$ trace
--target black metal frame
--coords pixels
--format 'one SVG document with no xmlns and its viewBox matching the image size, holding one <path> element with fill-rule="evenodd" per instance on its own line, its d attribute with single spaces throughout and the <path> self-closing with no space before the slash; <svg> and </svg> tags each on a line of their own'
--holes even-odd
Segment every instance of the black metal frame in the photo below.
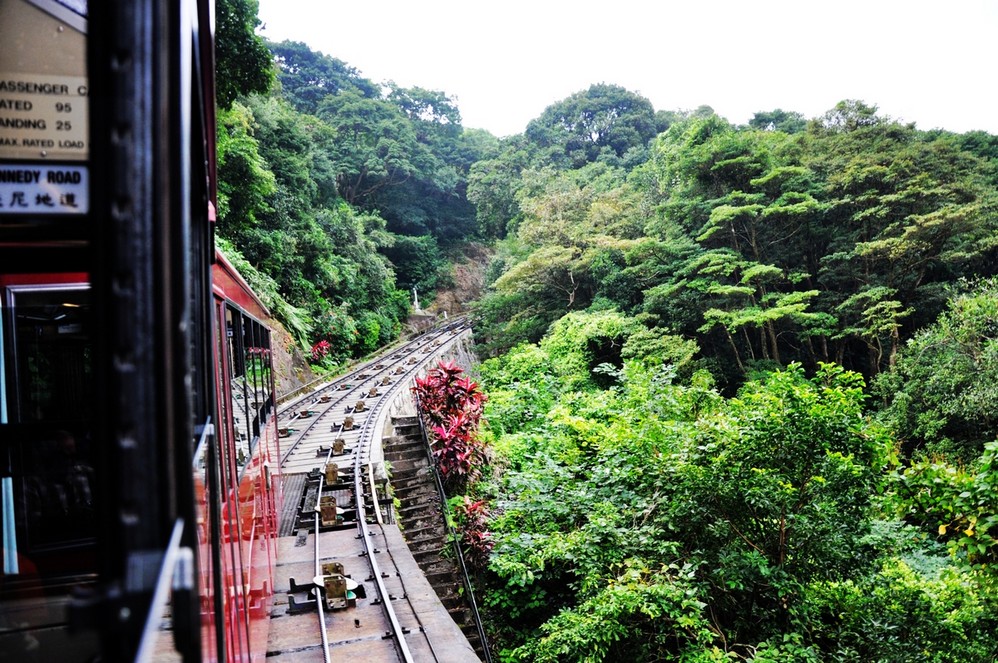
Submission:
<svg viewBox="0 0 998 663">
<path fill-rule="evenodd" d="M 154 593 L 167 566 L 170 540 L 180 549 L 196 550 L 196 532 L 177 523 L 194 523 L 192 460 L 196 424 L 211 416 L 213 408 L 211 358 L 209 305 L 211 248 L 206 167 L 209 133 L 202 123 L 204 99 L 191 94 L 198 88 L 195 16 L 191 0 L 126 0 L 89 5 L 88 63 L 91 94 L 91 212 L 94 254 L 92 274 L 97 328 L 107 332 L 95 339 L 97 393 L 109 395 L 95 410 L 95 437 L 104 441 L 97 463 L 101 476 L 109 477 L 100 500 L 100 594 L 76 602 L 75 620 L 99 629 L 106 660 L 132 660 L 138 651 Z M 198 660 L 201 648 L 196 601 L 186 614 L 174 614 L 176 637 L 186 660 Z"/>
</svg>

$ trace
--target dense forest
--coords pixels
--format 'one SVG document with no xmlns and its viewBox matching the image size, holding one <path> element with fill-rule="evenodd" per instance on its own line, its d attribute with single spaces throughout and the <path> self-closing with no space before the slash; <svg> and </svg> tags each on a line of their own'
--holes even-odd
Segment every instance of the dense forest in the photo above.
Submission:
<svg viewBox="0 0 998 663">
<path fill-rule="evenodd" d="M 434 380 L 464 394 L 468 409 L 435 422 L 442 462 L 461 471 L 449 480 L 499 661 L 995 661 L 998 653 L 998 284 L 998 135 L 920 129 L 884 116 L 868 101 L 844 100 L 814 119 L 780 109 L 759 112 L 743 127 L 718 116 L 710 107 L 658 111 L 642 95 L 601 82 L 541 109 L 522 134 L 501 138 L 462 127 L 459 108 L 444 92 L 372 82 L 347 64 L 295 42 L 266 43 L 257 36 L 254 0 L 219 0 L 219 241 L 318 365 L 329 368 L 396 339 L 415 287 L 423 298 L 448 285 L 449 265 L 469 242 L 488 246 L 487 292 L 473 307 L 480 366 L 472 369 L 477 385 L 448 367 Z"/>
</svg>

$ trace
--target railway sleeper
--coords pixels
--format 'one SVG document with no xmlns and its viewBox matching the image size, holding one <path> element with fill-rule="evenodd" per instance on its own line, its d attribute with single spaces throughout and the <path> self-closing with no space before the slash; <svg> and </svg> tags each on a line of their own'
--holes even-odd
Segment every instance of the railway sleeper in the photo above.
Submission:
<svg viewBox="0 0 998 663">
<path fill-rule="evenodd" d="M 346 466 L 338 473 L 339 481 L 332 483 L 326 483 L 325 489 L 330 490 L 352 489 L 354 478 L 354 470 L 351 466 Z M 319 468 L 314 468 L 307 473 L 306 482 L 309 484 L 317 484 L 324 476 L 324 471 Z"/>
</svg>

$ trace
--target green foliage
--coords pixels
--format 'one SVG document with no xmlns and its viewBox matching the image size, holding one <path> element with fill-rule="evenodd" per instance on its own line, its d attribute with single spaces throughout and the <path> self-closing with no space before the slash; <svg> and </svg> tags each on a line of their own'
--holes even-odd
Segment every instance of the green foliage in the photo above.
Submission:
<svg viewBox="0 0 998 663">
<path fill-rule="evenodd" d="M 868 558 L 871 496 L 881 489 L 884 465 L 891 459 L 891 441 L 865 418 L 862 378 L 828 365 L 810 379 L 796 366 L 747 385 L 736 399 L 724 400 L 696 373 L 690 386 L 675 384 L 675 368 L 653 361 L 623 363 L 609 391 L 579 377 L 591 371 L 593 340 L 647 344 L 644 332 L 615 312 L 569 314 L 538 346 L 523 346 L 483 364 L 482 376 L 491 398 L 485 414 L 495 439 L 496 469 L 491 590 L 485 598 L 511 658 L 526 660 L 725 660 L 725 654 L 775 661 L 794 652 L 820 660 L 821 649 L 801 631 L 787 630 L 788 619 L 802 612 L 808 585 L 862 575 L 856 561 Z M 692 350 L 672 340 L 676 362 L 689 361 Z"/>
<path fill-rule="evenodd" d="M 521 152 L 518 159 L 516 155 L 477 161 L 470 166 L 467 193 L 468 199 L 475 207 L 479 231 L 485 238 L 504 239 L 516 223 L 519 216 L 519 206 L 515 196 L 520 185 L 520 175 L 526 155 Z"/>
<path fill-rule="evenodd" d="M 622 368 L 622 352 L 625 339 L 636 331 L 635 322 L 612 310 L 595 312 L 571 312 L 554 323 L 540 345 L 549 357 L 554 372 L 569 389 L 602 382 L 595 377 L 594 370 L 601 365 L 608 364 L 616 368 Z"/>
<path fill-rule="evenodd" d="M 944 452 L 967 461 L 976 457 L 985 443 L 998 438 L 998 297 L 998 280 L 991 278 L 969 286 L 967 292 L 957 295 L 937 321 L 921 330 L 901 349 L 894 369 L 878 377 L 875 387 L 887 402 L 884 415 L 909 452 L 923 447 L 927 453 Z"/>
<path fill-rule="evenodd" d="M 236 103 L 231 109 L 219 112 L 217 119 L 217 164 L 219 180 L 218 187 L 218 230 L 221 235 L 233 239 L 243 246 L 247 245 L 260 217 L 269 210 L 268 199 L 276 192 L 276 180 L 260 153 L 259 144 L 254 135 L 253 116 L 249 109 Z"/>
<path fill-rule="evenodd" d="M 976 273 L 995 255 L 993 193 L 986 187 L 993 170 L 949 137 L 923 133 L 876 115 L 876 109 L 859 102 L 843 102 L 805 133 L 736 129 L 717 117 L 691 118 L 673 124 L 654 144 L 651 160 L 633 180 L 646 190 L 648 204 L 658 204 L 658 217 L 646 225 L 647 232 L 671 246 L 684 234 L 698 245 L 646 288 L 645 309 L 674 330 L 693 335 L 708 356 L 726 350 L 743 374 L 753 360 L 800 361 L 811 367 L 831 360 L 874 376 L 892 364 L 906 333 L 929 322 L 941 306 L 947 284 L 957 277 Z M 726 262 L 745 266 L 747 276 L 764 267 L 783 276 L 781 281 L 752 279 L 746 283 L 735 282 Z"/>
<path fill-rule="evenodd" d="M 616 85 L 595 84 L 585 91 L 579 92 L 549 107 L 537 118 L 529 123 L 526 130 L 526 138 L 539 147 L 551 162 L 562 167 L 575 168 L 601 160 L 616 162 L 630 150 L 644 148 L 656 132 L 654 109 L 647 99 Z"/>
<path fill-rule="evenodd" d="M 335 132 L 336 139 L 329 144 L 327 152 L 339 194 L 349 203 L 368 211 L 376 211 L 387 220 L 389 229 L 397 234 L 416 235 L 431 233 L 441 242 L 449 244 L 474 232 L 474 211 L 463 194 L 469 169 L 487 148 L 477 135 L 464 136 L 456 106 L 443 93 L 417 88 L 405 89 L 391 84 L 387 96 L 372 96 L 356 86 L 337 89 L 318 101 L 316 115 Z"/>
<path fill-rule="evenodd" d="M 385 258 L 378 253 L 378 247 L 391 241 L 384 220 L 373 214 L 360 214 L 329 191 L 335 191 L 335 182 L 329 178 L 321 148 L 331 137 L 320 121 L 298 113 L 280 99 L 252 97 L 219 114 L 218 137 L 219 204 L 217 228 L 219 237 L 227 240 L 258 270 L 271 276 L 281 296 L 272 311 L 290 329 L 304 349 L 323 339 L 332 345 L 326 363 L 334 363 L 367 353 L 397 337 L 408 308 L 408 294 L 396 290 L 393 271 Z"/>
<path fill-rule="evenodd" d="M 801 113 L 783 110 L 779 108 L 768 112 L 761 111 L 754 113 L 748 124 L 755 129 L 778 131 L 789 134 L 798 133 L 805 130 L 807 126 L 807 120 Z"/>
<path fill-rule="evenodd" d="M 917 462 L 896 475 L 897 489 L 893 496 L 893 503 L 902 516 L 937 535 L 957 557 L 967 564 L 988 569 L 998 560 L 998 493 L 995 489 L 998 484 L 998 441 L 986 443 L 982 455 L 967 468 L 936 460 L 925 459 Z"/>
<path fill-rule="evenodd" d="M 381 93 L 376 85 L 361 76 L 357 70 L 338 59 L 313 51 L 303 42 L 284 41 L 279 43 L 269 43 L 268 47 L 273 54 L 277 69 L 283 97 L 300 112 L 307 114 L 315 114 L 322 99 L 341 90 L 354 90 L 366 97 L 377 97 Z"/>
<path fill-rule="evenodd" d="M 709 622 L 703 612 L 705 604 L 700 598 L 695 581 L 695 568 L 672 565 L 656 570 L 641 568 L 628 559 L 600 591 L 577 607 L 564 610 L 543 625 L 540 630 L 540 637 L 524 645 L 513 653 L 514 660 L 545 661 L 576 661 L 590 663 L 616 659 L 638 661 L 655 660 L 661 651 L 694 645 L 707 646 L 713 638 Z"/>
<path fill-rule="evenodd" d="M 424 302 L 429 300 L 436 289 L 441 283 L 448 265 L 433 235 L 414 236 L 393 235 L 390 243 L 379 248 L 380 252 L 387 257 L 395 269 L 398 287 L 410 292 L 415 286 Z"/>
<path fill-rule="evenodd" d="M 217 103 L 222 110 L 228 109 L 239 96 L 267 92 L 273 83 L 275 76 L 270 52 L 262 38 L 255 34 L 255 28 L 261 24 L 257 16 L 259 0 L 218 0 L 215 9 L 215 59 L 216 69 L 215 82 Z"/>
<path fill-rule="evenodd" d="M 806 589 L 807 622 L 811 627 L 810 637 L 824 655 L 822 660 L 851 661 L 982 663 L 993 660 L 998 650 L 994 644 L 993 633 L 996 626 L 994 596 L 989 597 L 978 580 L 951 567 L 927 576 L 918 573 L 900 559 L 886 559 L 876 572 L 861 579 L 815 583 Z"/>
<path fill-rule="evenodd" d="M 869 105 L 860 100 L 843 100 L 813 123 L 811 128 L 816 131 L 820 128 L 832 132 L 846 132 L 855 131 L 861 128 L 881 125 L 889 122 L 889 118 L 882 117 L 877 114 L 878 108 L 874 105 Z"/>
</svg>

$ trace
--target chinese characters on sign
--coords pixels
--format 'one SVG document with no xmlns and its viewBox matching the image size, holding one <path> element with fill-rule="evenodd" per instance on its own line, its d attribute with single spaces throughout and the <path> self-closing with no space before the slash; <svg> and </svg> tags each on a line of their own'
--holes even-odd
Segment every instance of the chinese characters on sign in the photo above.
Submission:
<svg viewBox="0 0 998 663">
<path fill-rule="evenodd" d="M 88 185 L 88 168 L 75 166 L 21 165 L 3 164 L 0 167 L 0 214 L 85 214 L 89 208 Z"/>
<path fill-rule="evenodd" d="M 87 0 L 0 0 L 0 162 L 0 232 L 9 227 L 20 228 L 19 216 L 68 215 L 89 215 L 90 102 L 86 60 Z"/>
<path fill-rule="evenodd" d="M 88 170 L 86 166 L 50 165 L 44 161 L 85 161 L 88 156 L 87 78 L 83 77 L 8 73 L 0 72 L 0 159 L 5 162 L 0 164 L 0 215 L 62 214 L 84 214 L 89 211 Z M 32 163 L 13 163 L 6 160 L 31 160 Z"/>
</svg>

